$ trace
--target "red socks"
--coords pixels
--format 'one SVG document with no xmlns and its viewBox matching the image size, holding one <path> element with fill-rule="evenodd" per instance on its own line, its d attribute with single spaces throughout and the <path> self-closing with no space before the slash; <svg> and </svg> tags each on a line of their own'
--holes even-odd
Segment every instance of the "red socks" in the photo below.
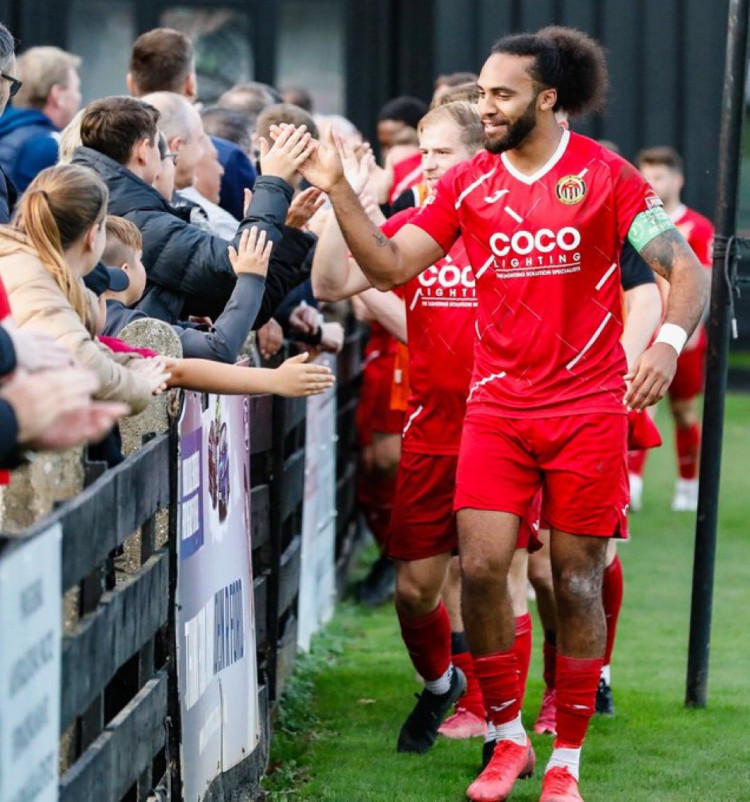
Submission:
<svg viewBox="0 0 750 802">
<path fill-rule="evenodd" d="M 603 662 L 602 658 L 571 658 L 558 654 L 555 685 L 557 706 L 557 736 L 555 747 L 578 748 L 582 745 L 590 719 L 594 715 L 596 694 Z"/>
<path fill-rule="evenodd" d="M 622 566 L 619 556 L 617 554 L 612 563 L 605 569 L 603 577 L 602 596 L 607 628 L 606 641 L 606 648 L 603 665 L 610 666 L 615 639 L 618 619 L 622 603 L 624 586 Z"/>
<path fill-rule="evenodd" d="M 545 637 L 543 648 L 543 676 L 546 688 L 551 690 L 555 688 L 556 656 L 556 645 Z"/>
<path fill-rule="evenodd" d="M 451 639 L 450 620 L 445 606 L 441 600 L 433 612 L 416 619 L 409 619 L 397 608 L 402 637 L 414 666 L 422 678 L 428 682 L 437 680 L 447 671 L 451 663 Z"/>
<path fill-rule="evenodd" d="M 696 479 L 698 474 L 701 433 L 700 425 L 696 423 L 686 428 L 675 428 L 675 439 L 677 452 L 679 473 L 681 478 L 687 480 Z"/>
<path fill-rule="evenodd" d="M 530 613 L 515 618 L 515 637 L 513 649 L 516 656 L 519 674 L 519 681 L 520 695 L 522 700 L 524 698 L 531 656 L 532 640 L 532 619 Z"/>
<path fill-rule="evenodd" d="M 632 450 L 628 452 L 628 468 L 629 472 L 642 478 L 648 453 L 648 449 L 644 449 L 640 450 Z"/>
<path fill-rule="evenodd" d="M 396 477 L 382 474 L 369 474 L 360 479 L 358 489 L 358 502 L 363 511 L 368 526 L 382 554 L 387 543 L 389 534 L 392 510 L 396 484 Z"/>
<path fill-rule="evenodd" d="M 474 671 L 474 660 L 465 641 L 465 633 L 452 633 L 452 639 L 461 640 L 461 651 L 453 651 L 452 658 L 453 665 L 463 671 L 467 681 L 467 690 L 456 705 L 484 720 L 485 712 L 482 692 Z"/>
<path fill-rule="evenodd" d="M 511 650 L 474 659 L 474 671 L 481 688 L 489 721 L 496 726 L 508 723 L 519 716 L 522 701 L 518 663 L 515 651 Z"/>
</svg>

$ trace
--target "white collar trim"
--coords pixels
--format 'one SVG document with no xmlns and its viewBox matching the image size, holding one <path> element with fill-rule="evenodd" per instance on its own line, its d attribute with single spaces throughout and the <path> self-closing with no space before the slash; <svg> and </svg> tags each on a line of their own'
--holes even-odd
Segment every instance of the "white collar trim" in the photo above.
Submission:
<svg viewBox="0 0 750 802">
<path fill-rule="evenodd" d="M 566 129 L 564 130 L 557 148 L 548 161 L 537 171 L 530 175 L 523 173 L 513 166 L 505 151 L 500 155 L 504 166 L 509 173 L 518 180 L 528 185 L 532 184 L 548 173 L 557 164 L 564 154 L 570 139 L 570 131 Z"/>
<path fill-rule="evenodd" d="M 682 218 L 687 211 L 686 204 L 680 203 L 669 216 L 673 223 Z"/>
</svg>

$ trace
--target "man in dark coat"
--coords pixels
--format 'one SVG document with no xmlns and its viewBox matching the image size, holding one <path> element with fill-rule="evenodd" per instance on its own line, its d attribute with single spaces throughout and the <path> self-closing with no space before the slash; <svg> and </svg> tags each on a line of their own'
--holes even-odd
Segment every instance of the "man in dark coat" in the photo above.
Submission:
<svg viewBox="0 0 750 802">
<path fill-rule="evenodd" d="M 291 289 L 307 277 L 301 267 L 315 241 L 315 237 L 283 225 L 293 190 L 284 178 L 270 175 L 259 178 L 252 201 L 232 243 L 208 233 L 188 222 L 151 185 L 162 166 L 156 139 L 158 112 L 151 106 L 135 98 L 113 97 L 93 102 L 87 107 L 81 126 L 82 148 L 77 149 L 73 162 L 94 169 L 107 184 L 110 192 L 109 213 L 130 219 L 141 231 L 143 238 L 143 262 L 149 277 L 146 292 L 138 307 L 150 315 L 173 323 L 191 313 L 215 318 L 222 312 L 234 287 L 236 276 L 229 260 L 228 245 L 237 247 L 242 231 L 254 225 L 264 228 L 274 247 L 263 300 L 254 327 L 262 326 Z"/>
</svg>

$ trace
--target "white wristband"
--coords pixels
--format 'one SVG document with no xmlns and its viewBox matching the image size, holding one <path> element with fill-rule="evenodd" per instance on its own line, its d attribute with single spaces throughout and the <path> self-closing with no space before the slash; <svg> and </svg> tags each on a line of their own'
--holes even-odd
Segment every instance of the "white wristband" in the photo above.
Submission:
<svg viewBox="0 0 750 802">
<path fill-rule="evenodd" d="M 678 325 L 669 323 L 665 323 L 661 327 L 654 343 L 664 343 L 673 347 L 679 356 L 688 338 L 688 334 Z"/>
</svg>

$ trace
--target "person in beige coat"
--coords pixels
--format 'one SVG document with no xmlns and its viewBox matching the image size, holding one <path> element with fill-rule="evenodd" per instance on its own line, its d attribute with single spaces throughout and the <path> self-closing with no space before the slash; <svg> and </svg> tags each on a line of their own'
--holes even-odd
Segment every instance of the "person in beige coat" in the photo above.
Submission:
<svg viewBox="0 0 750 802">
<path fill-rule="evenodd" d="M 9 228 L 0 228 L 0 276 L 6 288 L 15 322 L 20 329 L 31 328 L 45 331 L 68 349 L 77 363 L 93 372 L 101 383 L 95 398 L 127 403 L 134 414 L 145 408 L 154 394 L 161 392 L 168 378 L 162 358 L 144 359 L 136 355 L 115 353 L 94 339 L 98 302 L 81 280 L 99 262 L 105 243 L 105 220 L 108 194 L 106 186 L 93 172 L 84 167 L 68 165 L 49 168 L 38 175 L 24 195 Z"/>
</svg>

